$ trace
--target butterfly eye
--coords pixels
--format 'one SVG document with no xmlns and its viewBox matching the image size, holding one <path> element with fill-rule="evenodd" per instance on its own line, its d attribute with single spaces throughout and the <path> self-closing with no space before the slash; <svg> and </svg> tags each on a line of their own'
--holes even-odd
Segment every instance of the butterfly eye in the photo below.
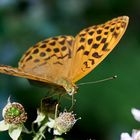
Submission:
<svg viewBox="0 0 140 140">
<path fill-rule="evenodd" d="M 71 87 L 66 89 L 66 90 L 69 95 L 73 95 L 73 94 L 77 93 L 77 91 L 78 87 L 74 85 L 74 86 Z"/>
<path fill-rule="evenodd" d="M 66 89 L 66 90 L 69 95 L 72 95 L 76 92 L 74 87 L 70 87 L 72 88 Z"/>
</svg>

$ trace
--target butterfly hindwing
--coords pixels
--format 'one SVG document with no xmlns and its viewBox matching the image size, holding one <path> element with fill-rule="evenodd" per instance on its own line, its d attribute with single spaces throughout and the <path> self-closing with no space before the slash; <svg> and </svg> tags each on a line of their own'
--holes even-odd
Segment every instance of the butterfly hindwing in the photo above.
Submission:
<svg viewBox="0 0 140 140">
<path fill-rule="evenodd" d="M 72 36 L 58 36 L 56 37 L 52 37 L 38 43 L 32 47 L 24 54 L 19 63 L 19 69 L 20 69 L 25 72 L 34 75 L 47 79 L 53 83 L 55 83 L 59 78 L 63 77 L 67 77 L 67 74 L 69 70 L 71 58 L 72 56 L 73 43 L 74 39 Z"/>
<path fill-rule="evenodd" d="M 47 81 L 49 80 L 42 77 L 36 76 L 38 75 L 33 75 L 29 73 L 27 73 L 21 70 L 20 69 L 5 65 L 0 65 L 0 73 L 2 73 L 10 75 L 24 78 L 32 80 L 46 83 L 50 83 L 50 81 Z M 55 85 L 57 84 L 53 83 L 51 84 Z"/>
</svg>

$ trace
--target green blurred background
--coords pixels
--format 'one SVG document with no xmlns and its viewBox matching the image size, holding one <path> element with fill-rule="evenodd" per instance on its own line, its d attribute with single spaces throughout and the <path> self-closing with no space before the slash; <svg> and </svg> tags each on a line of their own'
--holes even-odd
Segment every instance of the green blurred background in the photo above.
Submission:
<svg viewBox="0 0 140 140">
<path fill-rule="evenodd" d="M 99 24 L 118 16 L 125 15 L 130 16 L 130 22 L 127 30 L 124 36 L 118 45 L 108 57 L 91 73 L 81 80 L 78 83 L 101 79 L 115 75 L 118 75 L 118 79 L 110 81 L 96 84 L 81 86 L 78 93 L 75 98 L 77 99 L 75 110 L 74 110 L 78 117 L 82 117 L 68 134 L 63 136 L 67 140 L 86 140 L 90 139 L 103 140 L 119 140 L 121 132 L 125 131 L 130 132 L 134 128 L 140 128 L 140 123 L 137 123 L 133 118 L 130 111 L 132 107 L 140 108 L 140 36 L 140 0 L 0 0 L 0 64 L 4 64 L 12 66 L 17 66 L 18 61 L 22 55 L 29 47 L 46 38 L 53 36 L 66 34 L 75 36 L 81 29 L 95 24 Z M 40 99 L 46 95 L 46 89 L 33 86 L 30 85 L 26 79 L 19 78 L 0 74 L 0 112 L 5 104 L 10 94 L 13 100 L 23 103 L 29 115 L 28 124 L 36 118 L 36 109 L 39 105 Z M 0 139 L 8 140 L 10 139 L 6 131 L 5 133 L 0 133 Z M 69 100 L 63 99 L 63 105 L 65 106 Z M 30 137 L 25 139 L 31 139 Z"/>
</svg>

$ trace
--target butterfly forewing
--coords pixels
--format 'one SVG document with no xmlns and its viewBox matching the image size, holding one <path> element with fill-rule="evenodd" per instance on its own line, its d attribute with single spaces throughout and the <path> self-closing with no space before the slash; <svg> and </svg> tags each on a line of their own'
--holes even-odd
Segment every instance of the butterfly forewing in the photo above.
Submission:
<svg viewBox="0 0 140 140">
<path fill-rule="evenodd" d="M 75 82 L 77 81 L 86 75 L 96 67 L 112 50 L 117 44 L 123 35 L 127 27 L 128 23 L 128 18 L 127 16 L 123 16 L 114 19 L 103 24 L 90 27 L 83 30 L 76 36 L 75 41 L 73 53 L 74 53 L 73 60 L 72 59 L 73 64 L 71 68 L 70 74 L 69 74 L 72 81 Z"/>
</svg>

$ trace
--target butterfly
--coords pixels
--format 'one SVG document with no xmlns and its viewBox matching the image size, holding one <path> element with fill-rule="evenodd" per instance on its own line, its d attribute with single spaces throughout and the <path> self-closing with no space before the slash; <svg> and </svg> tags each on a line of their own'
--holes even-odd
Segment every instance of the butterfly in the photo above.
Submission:
<svg viewBox="0 0 140 140">
<path fill-rule="evenodd" d="M 127 27 L 129 21 L 129 17 L 125 16 L 120 16 L 104 23 L 99 25 L 92 26 L 82 30 L 75 37 L 68 35 L 63 35 L 49 38 L 42 41 L 33 46 L 23 55 L 18 64 L 18 68 L 14 68 L 10 66 L 0 65 L 0 73 L 21 77 L 56 86 L 61 87 L 70 95 L 76 94 L 77 87 L 75 83 L 94 69 L 113 49 L 117 44 L 123 35 Z"/>
</svg>

